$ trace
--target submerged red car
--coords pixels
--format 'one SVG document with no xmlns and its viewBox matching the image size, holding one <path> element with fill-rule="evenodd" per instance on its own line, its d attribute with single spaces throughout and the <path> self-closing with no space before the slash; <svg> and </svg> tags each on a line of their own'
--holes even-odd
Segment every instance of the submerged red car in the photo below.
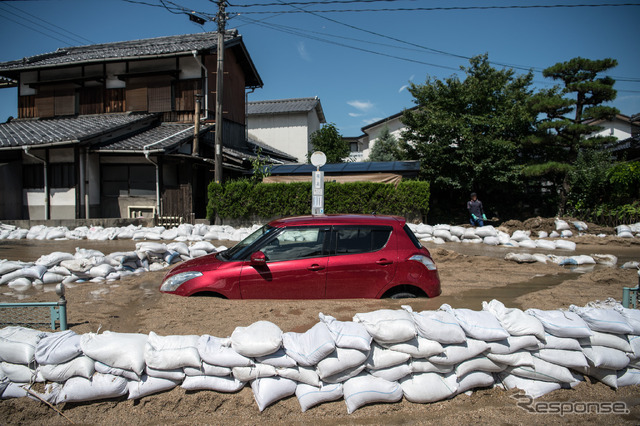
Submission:
<svg viewBox="0 0 640 426">
<path fill-rule="evenodd" d="M 233 299 L 320 299 L 437 297 L 441 292 L 438 270 L 428 250 L 421 245 L 402 217 L 369 215 L 328 215 L 293 217 L 275 220 L 259 229 L 234 247 L 222 252 L 193 259 L 180 264 L 167 273 L 160 288 L 162 292 L 184 296 L 207 295 Z"/>
</svg>

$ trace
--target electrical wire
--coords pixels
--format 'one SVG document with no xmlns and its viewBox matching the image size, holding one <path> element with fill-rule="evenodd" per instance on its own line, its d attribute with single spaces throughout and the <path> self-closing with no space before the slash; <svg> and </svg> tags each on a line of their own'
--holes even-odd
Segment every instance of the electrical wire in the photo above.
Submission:
<svg viewBox="0 0 640 426">
<path fill-rule="evenodd" d="M 3 18 L 9 21 L 27 28 L 32 31 L 34 31 L 41 34 L 45 36 L 56 40 L 68 46 L 73 46 L 73 44 L 49 34 L 46 33 L 35 28 L 29 26 L 21 22 L 12 19 L 6 16 L 0 15 L 0 18 Z"/>
</svg>

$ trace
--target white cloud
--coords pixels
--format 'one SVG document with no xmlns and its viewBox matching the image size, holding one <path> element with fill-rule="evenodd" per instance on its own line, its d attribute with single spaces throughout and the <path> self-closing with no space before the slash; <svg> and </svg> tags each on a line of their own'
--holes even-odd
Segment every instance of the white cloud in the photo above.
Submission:
<svg viewBox="0 0 640 426">
<path fill-rule="evenodd" d="M 358 110 L 365 112 L 373 108 L 374 104 L 369 101 L 364 101 L 354 100 L 352 101 L 348 101 L 347 104 Z"/>
<path fill-rule="evenodd" d="M 359 117 L 363 115 L 364 114 L 360 114 L 351 112 L 352 113 L 347 114 L 351 117 Z"/>
<path fill-rule="evenodd" d="M 407 84 L 402 86 L 401 86 L 399 90 L 398 89 L 398 93 L 400 93 L 408 88 L 410 86 Z M 416 75 L 411 75 L 410 79 L 409 77 L 409 82 L 412 82 L 415 76 Z"/>
<path fill-rule="evenodd" d="M 303 41 L 299 41 L 297 45 L 297 49 L 299 54 L 302 59 L 308 62 L 311 62 L 311 58 L 309 54 L 306 49 L 306 47 Z"/>
<path fill-rule="evenodd" d="M 362 121 L 365 125 L 368 125 L 379 121 L 383 119 L 383 117 L 373 117 L 375 118 L 366 119 Z"/>
</svg>

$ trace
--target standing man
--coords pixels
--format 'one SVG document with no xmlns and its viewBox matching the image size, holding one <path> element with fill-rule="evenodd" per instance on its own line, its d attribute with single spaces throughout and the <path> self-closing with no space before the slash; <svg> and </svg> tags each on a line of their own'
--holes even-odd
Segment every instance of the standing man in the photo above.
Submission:
<svg viewBox="0 0 640 426">
<path fill-rule="evenodd" d="M 471 226 L 484 226 L 484 220 L 487 220 L 486 216 L 483 209 L 483 205 L 481 201 L 477 199 L 477 195 L 474 191 L 470 195 L 471 200 L 467 202 L 467 208 L 471 216 L 470 221 Z"/>
</svg>

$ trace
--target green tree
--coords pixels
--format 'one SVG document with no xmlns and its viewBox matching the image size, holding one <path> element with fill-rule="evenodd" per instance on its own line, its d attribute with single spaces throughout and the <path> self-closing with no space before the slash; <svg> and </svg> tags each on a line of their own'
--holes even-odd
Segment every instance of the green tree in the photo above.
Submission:
<svg viewBox="0 0 640 426">
<path fill-rule="evenodd" d="M 617 139 L 609 136 L 590 136 L 603 129 L 590 123 L 597 120 L 610 118 L 619 113 L 618 109 L 601 104 L 615 99 L 617 94 L 613 87 L 615 80 L 601 74 L 616 66 L 618 61 L 610 58 L 599 60 L 592 60 L 578 57 L 565 62 L 560 62 L 544 70 L 542 75 L 562 83 L 552 88 L 540 91 L 532 98 L 531 105 L 533 111 L 545 115 L 537 125 L 537 134 L 529 140 L 525 150 L 526 156 L 532 162 L 524 169 L 525 175 L 546 179 L 556 184 L 558 195 L 558 214 L 564 213 L 571 188 L 570 172 L 578 158 L 580 151 L 587 148 L 596 149 Z"/>
<path fill-rule="evenodd" d="M 271 176 L 272 162 L 270 156 L 262 157 L 262 148 L 258 146 L 256 153 L 256 157 L 251 160 L 252 168 L 253 173 L 251 179 L 255 183 L 261 182 L 266 177 Z"/>
<path fill-rule="evenodd" d="M 327 163 L 342 163 L 350 154 L 350 149 L 348 143 L 343 139 L 334 123 L 326 124 L 320 129 L 312 133 L 310 141 L 314 151 L 321 151 L 326 155 Z M 307 155 L 307 161 L 310 162 L 311 151 Z"/>
<path fill-rule="evenodd" d="M 399 150 L 399 145 L 397 139 L 390 132 L 386 124 L 383 128 L 370 153 L 368 161 L 396 161 L 402 159 Z"/>
<path fill-rule="evenodd" d="M 531 72 L 524 75 L 516 75 L 512 69 L 497 70 L 491 66 L 486 54 L 471 58 L 469 67 L 460 67 L 467 77 L 461 81 L 456 74 L 443 80 L 428 77 L 424 85 L 411 84 L 409 89 L 418 107 L 404 112 L 403 121 L 407 128 L 403 135 L 402 146 L 408 158 L 421 160 L 421 177 L 432 182 L 433 200 L 447 197 L 458 206 L 471 190 L 479 191 L 486 200 L 486 194 L 493 193 L 496 200 L 506 201 L 509 191 L 519 190 L 520 173 L 517 152 L 520 142 L 532 133 L 535 116 L 528 107 L 528 101 L 532 95 L 531 86 L 533 76 Z"/>
</svg>

